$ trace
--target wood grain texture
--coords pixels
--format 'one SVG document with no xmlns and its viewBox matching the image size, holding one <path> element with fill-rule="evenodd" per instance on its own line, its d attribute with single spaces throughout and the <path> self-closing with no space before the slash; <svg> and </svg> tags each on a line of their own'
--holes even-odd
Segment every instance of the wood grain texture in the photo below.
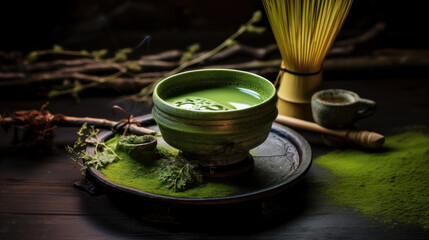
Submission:
<svg viewBox="0 0 429 240">
<path fill-rule="evenodd" d="M 291 191 L 273 199 L 267 199 L 255 206 L 255 211 L 274 211 L 275 208 L 263 209 L 264 204 L 283 206 L 288 203 L 294 211 L 284 212 L 275 217 L 252 223 L 234 222 L 227 226 L 222 226 L 221 218 L 196 228 L 192 226 L 166 226 L 149 223 L 141 219 L 125 199 L 119 199 L 105 195 L 92 196 L 73 187 L 73 183 L 82 179 L 79 169 L 68 157 L 63 145 L 72 143 L 76 129 L 59 129 L 54 140 L 58 148 L 49 155 L 39 155 L 8 145 L 11 138 L 11 133 L 0 132 L 0 239 L 138 239 L 429 239 L 429 232 L 412 225 L 400 225 L 393 227 L 379 223 L 348 208 L 332 205 L 323 194 L 320 187 L 329 181 L 328 171 L 314 164 L 303 180 Z M 340 88 L 353 90 L 363 97 L 375 100 L 379 107 L 374 116 L 358 122 L 355 127 L 379 132 L 388 136 L 396 127 L 418 124 L 428 125 L 429 119 L 429 78 L 416 79 L 389 79 L 325 81 L 325 88 Z M 108 118 L 112 117 L 110 108 L 115 99 L 111 98 L 88 98 L 77 104 L 69 100 L 58 100 L 51 103 L 49 110 L 55 113 Z M 41 105 L 45 101 L 0 101 L 0 111 L 30 109 Z M 323 145 L 320 135 L 308 132 L 301 132 L 311 145 L 316 157 L 331 150 Z M 149 108 L 138 108 L 139 116 L 149 112 Z M 161 206 L 152 208 L 153 213 L 167 210 Z M 144 208 L 143 201 L 140 207 Z"/>
</svg>

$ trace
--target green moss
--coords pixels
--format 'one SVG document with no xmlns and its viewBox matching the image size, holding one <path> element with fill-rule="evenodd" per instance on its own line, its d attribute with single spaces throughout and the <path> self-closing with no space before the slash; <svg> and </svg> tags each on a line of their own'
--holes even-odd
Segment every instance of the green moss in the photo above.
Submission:
<svg viewBox="0 0 429 240">
<path fill-rule="evenodd" d="M 335 203 L 346 205 L 351 207 L 365 215 L 373 217 L 383 222 L 415 224 L 419 224 L 425 229 L 429 229 L 429 134 L 423 130 L 408 128 L 407 132 L 386 138 L 385 151 L 369 153 L 356 150 L 338 150 L 327 154 L 316 159 L 315 163 L 329 169 L 332 173 L 333 180 L 322 187 Z"/>
<path fill-rule="evenodd" d="M 135 159 L 126 153 L 120 151 L 117 153 L 121 158 L 123 160 L 114 162 L 101 169 L 106 178 L 118 184 L 125 186 L 152 193 L 170 196 L 188 198 L 220 197 L 234 194 L 238 190 L 235 186 L 224 183 L 219 183 L 205 179 L 203 183 L 187 190 L 178 192 L 171 191 L 166 185 L 159 181 L 159 172 L 166 161 L 166 159 L 175 157 L 178 153 L 178 150 L 165 146 L 158 146 L 156 150 L 159 157 L 155 160 L 149 163 L 140 159 Z M 118 136 L 115 137 L 107 141 L 106 143 L 113 148 L 119 140 Z"/>
<path fill-rule="evenodd" d="M 121 135 L 117 134 L 115 136 L 111 138 L 106 141 L 106 144 L 112 148 L 113 149 L 115 149 L 117 144 L 121 137 Z"/>
<path fill-rule="evenodd" d="M 131 144 L 138 144 L 150 142 L 151 139 L 149 135 L 140 136 L 134 135 L 130 135 L 122 137 L 121 137 L 120 141 L 122 142 L 120 143 Z"/>
</svg>

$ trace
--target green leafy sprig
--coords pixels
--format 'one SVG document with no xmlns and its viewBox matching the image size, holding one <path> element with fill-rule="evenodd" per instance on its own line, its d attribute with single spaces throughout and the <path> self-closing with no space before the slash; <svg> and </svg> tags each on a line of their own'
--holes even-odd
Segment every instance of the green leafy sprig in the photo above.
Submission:
<svg viewBox="0 0 429 240">
<path fill-rule="evenodd" d="M 77 80 L 70 82 L 65 80 L 63 85 L 64 89 L 58 90 L 53 89 L 47 94 L 50 98 L 68 94 L 77 99 L 79 99 L 78 94 L 83 90 L 97 86 L 97 85 L 109 82 L 123 75 L 130 75 L 131 77 L 135 77 L 133 72 L 142 70 L 135 60 L 126 65 L 120 64 L 120 63 L 128 60 L 128 56 L 132 51 L 131 47 L 117 50 L 113 58 L 106 58 L 108 51 L 107 49 L 103 49 L 91 51 L 84 50 L 78 51 L 66 50 L 58 45 L 54 45 L 52 49 L 33 51 L 29 53 L 24 62 L 26 64 L 36 61 L 40 57 L 44 55 L 63 55 L 79 57 L 90 58 L 97 62 L 111 66 L 117 70 L 115 73 L 104 77 L 99 81 L 84 84 Z"/>
<path fill-rule="evenodd" d="M 262 11 L 256 11 L 248 22 L 240 27 L 237 31 L 219 45 L 206 53 L 196 57 L 192 57 L 197 50 L 199 49 L 199 45 L 194 44 L 189 47 L 186 53 L 182 58 L 182 62 L 179 66 L 167 73 L 165 75 L 141 90 L 136 96 L 137 99 L 145 100 L 152 94 L 154 89 L 157 84 L 165 78 L 172 75 L 176 74 L 180 72 L 186 68 L 196 64 L 202 62 L 218 53 L 222 50 L 226 48 L 230 47 L 236 43 L 235 39 L 245 32 L 260 33 L 265 31 L 265 27 L 258 27 L 253 25 L 262 19 Z"/>
<path fill-rule="evenodd" d="M 52 54 L 73 56 L 90 58 L 97 62 L 109 65 L 118 70 L 110 75 L 100 78 L 100 80 L 88 83 L 82 83 L 77 80 L 64 84 L 65 89 L 57 90 L 51 90 L 48 94 L 49 97 L 55 97 L 68 94 L 79 100 L 79 93 L 84 90 L 106 83 L 111 82 L 125 74 L 133 78 L 138 77 L 134 73 L 142 71 L 139 60 L 127 61 L 128 54 L 132 52 L 132 48 L 126 48 L 118 50 L 112 58 L 105 58 L 109 51 L 106 49 L 91 51 L 84 50 L 78 51 L 65 50 L 60 45 L 56 45 L 51 49 L 30 52 L 25 61 L 26 64 L 36 61 L 40 56 Z M 236 38 L 246 32 L 257 33 L 261 33 L 265 31 L 264 27 L 253 25 L 262 19 L 262 11 L 256 11 L 247 23 L 239 27 L 239 29 L 223 42 L 213 49 L 203 54 L 196 54 L 200 49 L 200 44 L 191 44 L 183 54 L 179 62 L 179 66 L 168 72 L 158 79 L 146 87 L 142 88 L 138 93 L 130 96 L 132 98 L 145 101 L 149 100 L 156 84 L 165 78 L 180 72 L 187 68 L 196 64 L 201 63 L 223 50 L 236 44 Z"/>
<path fill-rule="evenodd" d="M 171 190 L 172 192 L 176 192 L 183 191 L 197 185 L 201 184 L 203 181 L 203 176 L 199 170 L 197 169 L 198 165 L 197 163 L 194 163 L 180 156 L 178 156 L 173 159 L 164 162 L 161 167 L 159 174 L 159 181 L 164 184 L 166 188 Z"/>
<path fill-rule="evenodd" d="M 82 126 L 77 133 L 78 137 L 75 143 L 71 146 L 67 145 L 66 150 L 70 153 L 69 157 L 75 162 L 83 168 L 81 168 L 83 175 L 87 167 L 94 167 L 95 169 L 99 169 L 116 160 L 122 159 L 116 154 L 115 150 L 110 147 L 104 142 L 99 139 L 98 136 L 100 130 L 91 125 L 89 127 L 85 122 Z M 86 153 L 85 147 L 87 146 L 87 142 L 94 145 L 94 153 L 90 154 Z"/>
</svg>

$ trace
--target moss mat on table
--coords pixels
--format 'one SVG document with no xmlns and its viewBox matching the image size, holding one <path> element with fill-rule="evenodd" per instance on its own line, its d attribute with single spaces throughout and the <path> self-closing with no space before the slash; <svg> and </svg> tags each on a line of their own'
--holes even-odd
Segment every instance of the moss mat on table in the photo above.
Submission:
<svg viewBox="0 0 429 240">
<path fill-rule="evenodd" d="M 159 178 L 158 171 L 162 163 L 162 159 L 160 158 L 150 161 L 135 160 L 127 154 L 123 152 L 118 152 L 118 154 L 122 159 L 111 163 L 101 170 L 105 177 L 111 181 L 117 184 L 156 194 L 171 196 L 175 197 L 192 198 L 220 197 L 234 194 L 237 190 L 236 186 L 205 180 L 202 184 L 189 189 L 188 190 L 176 192 L 172 191 L 162 184 L 158 179 Z M 177 155 L 178 151 L 173 148 L 164 147 L 158 147 L 158 151 L 164 152 L 160 155 Z M 114 149 L 119 138 L 115 137 L 106 142 L 106 143 Z"/>
<path fill-rule="evenodd" d="M 315 159 L 315 163 L 330 170 L 333 179 L 323 186 L 323 189 L 334 203 L 349 206 L 365 215 L 370 216 L 383 222 L 395 223 L 419 224 L 425 229 L 429 229 L 429 135 L 426 129 L 418 128 L 410 128 L 406 132 L 393 136 L 387 137 L 383 150 L 379 152 L 365 152 L 357 150 L 337 150 Z"/>
</svg>

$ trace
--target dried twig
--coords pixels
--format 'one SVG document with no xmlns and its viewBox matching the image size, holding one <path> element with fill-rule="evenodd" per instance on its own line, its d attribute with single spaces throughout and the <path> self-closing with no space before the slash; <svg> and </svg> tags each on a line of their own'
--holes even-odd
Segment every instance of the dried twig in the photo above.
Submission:
<svg viewBox="0 0 429 240">
<path fill-rule="evenodd" d="M 39 62 L 32 63 L 28 64 L 12 65 L 1 65 L 0 68 L 1 72 L 34 72 L 59 70 L 62 68 L 67 68 L 71 69 L 75 67 L 81 67 L 87 65 L 98 64 L 100 63 L 91 58 L 78 58 L 76 59 L 59 59 L 51 61 Z M 172 60 L 179 59 L 183 52 L 178 50 L 169 50 L 157 54 L 142 56 L 141 59 L 146 61 L 151 60 L 156 60 L 160 61 L 165 60 Z M 106 60 L 112 60 L 111 58 Z"/>
<path fill-rule="evenodd" d="M 51 129 L 55 128 L 59 126 L 80 126 L 86 123 L 89 125 L 93 125 L 98 128 L 110 129 L 121 130 L 116 128 L 119 126 L 124 128 L 128 126 L 128 131 L 133 134 L 137 135 L 152 134 L 152 135 L 156 133 L 155 131 L 146 128 L 131 124 L 127 126 L 126 124 L 121 124 L 121 121 L 118 122 L 105 119 L 85 117 L 79 117 L 67 116 L 60 114 L 52 114 L 46 110 L 45 110 L 43 106 L 41 110 L 33 110 L 17 111 L 13 113 L 10 117 L 4 117 L 0 116 L 0 125 L 5 128 L 14 127 L 28 128 L 37 125 L 43 126 L 44 129 Z"/>
<path fill-rule="evenodd" d="M 96 62 L 92 59 L 77 59 L 75 60 L 59 60 L 51 62 L 44 62 L 27 65 L 29 68 L 35 69 L 35 66 L 41 67 L 38 69 L 52 69 L 55 67 L 61 66 L 65 67 L 54 71 L 42 72 L 26 74 L 22 72 L 6 72 L 0 73 L 0 79 L 28 79 L 24 82 L 18 81 L 17 83 L 0 81 L 0 86 L 4 86 L 29 83 L 41 81 L 45 80 L 50 81 L 50 80 L 71 78 L 85 80 L 101 82 L 101 77 L 81 73 L 99 72 L 114 70 L 112 66 L 105 64 Z M 266 47 L 260 48 L 255 48 L 239 44 L 235 45 L 222 51 L 206 60 L 212 62 L 232 57 L 240 53 L 246 54 L 258 59 L 262 59 L 263 58 L 277 49 L 276 45 L 272 44 Z M 136 61 L 127 61 L 119 64 L 124 67 L 132 63 L 136 63 L 141 67 L 148 67 L 164 69 L 171 69 L 179 66 L 179 61 L 164 61 L 156 58 L 166 58 L 174 56 L 177 57 L 180 51 L 172 50 L 155 55 L 144 57 Z M 156 72 L 149 72 L 136 75 L 137 78 L 146 77 L 149 75 L 153 75 L 150 77 L 159 77 L 168 72 L 161 72 L 161 74 L 153 74 Z M 118 81 L 124 81 L 122 78 Z M 202 52 L 205 54 L 208 52 Z"/>
<path fill-rule="evenodd" d="M 178 73 L 186 68 L 196 64 L 204 61 L 210 58 L 218 53 L 223 49 L 233 44 L 235 39 L 242 34 L 247 31 L 259 32 L 258 28 L 253 25 L 253 24 L 261 19 L 262 13 L 258 10 L 249 21 L 245 24 L 240 27 L 237 31 L 215 48 L 208 52 L 200 56 L 198 56 L 182 63 L 177 67 L 166 74 L 164 77 L 167 77 Z M 134 95 L 137 99 L 144 99 L 148 97 L 153 91 L 157 83 L 161 81 L 163 78 L 159 78 L 153 83 L 141 90 L 138 94 Z"/>
<path fill-rule="evenodd" d="M 103 77 L 75 72 L 69 73 L 48 73 L 38 74 L 31 76 L 27 78 L 21 79 L 6 80 L 0 81 L 0 86 L 28 85 L 34 83 L 54 81 L 62 80 L 67 79 L 73 79 L 82 80 L 90 82 L 94 82 L 103 83 L 105 82 Z M 143 79 L 139 78 L 138 80 L 130 78 L 116 78 L 115 81 L 116 85 L 122 88 L 122 86 L 130 83 L 137 82 L 146 85 L 152 82 L 154 82 L 147 79 Z"/>
<path fill-rule="evenodd" d="M 346 57 L 341 58 L 329 59 L 325 60 L 323 67 L 324 71 L 343 70 L 373 70 L 406 68 L 411 67 L 429 67 L 429 53 L 423 54 L 411 54 L 403 53 L 405 54 L 390 55 L 380 54 L 379 55 L 377 51 L 374 55 L 366 56 L 359 56 L 346 58 Z"/>
<path fill-rule="evenodd" d="M 56 69 L 61 72 L 90 72 L 110 70 L 115 69 L 110 66 L 105 64 L 101 64 L 93 59 L 89 58 L 79 58 L 68 60 L 60 59 L 47 62 L 40 62 L 23 65 L 6 65 L 0 66 L 0 68 L 3 73 L 0 78 L 25 77 L 23 74 L 19 75 L 9 75 L 12 77 L 7 77 L 6 72 L 13 72 L 20 71 L 29 72 L 53 70 Z M 354 50 L 356 45 L 368 42 L 376 37 L 386 28 L 386 24 L 383 22 L 378 22 L 370 29 L 357 37 L 336 41 L 332 49 L 330 50 L 329 55 L 334 55 L 350 53 Z M 240 44 L 236 44 L 231 47 L 223 50 L 206 60 L 211 62 L 216 61 L 223 60 L 241 53 L 245 54 L 257 59 L 262 59 L 272 52 L 277 50 L 277 44 L 272 44 L 262 48 L 255 48 Z M 137 62 L 143 67 L 164 67 L 169 68 L 177 66 L 178 62 L 163 62 L 166 60 L 178 60 L 182 55 L 184 51 L 174 50 L 169 50 L 157 54 L 142 56 Z M 125 66 L 136 61 L 128 61 L 121 64 Z M 202 52 L 195 56 L 200 56 L 205 54 L 208 52 Z M 107 59 L 108 61 L 113 59 Z"/>
<path fill-rule="evenodd" d="M 386 49 L 377 50 L 373 55 L 363 56 L 327 58 L 323 65 L 323 70 L 328 71 L 361 70 L 384 69 L 402 67 L 424 67 L 429 66 L 429 52 L 424 50 Z M 58 81 L 66 79 L 75 79 L 89 82 L 106 83 L 105 78 L 103 77 L 75 72 L 70 73 L 52 73 L 36 74 L 32 75 L 27 78 L 19 78 L 0 81 L 0 87 L 5 86 L 27 85 L 37 83 L 53 81 Z M 239 69 L 254 72 L 263 75 L 270 74 L 277 71 L 280 63 L 282 59 L 273 59 L 264 61 L 260 60 L 255 60 L 247 62 L 219 65 L 209 65 L 193 68 L 189 68 L 189 70 L 215 68 Z M 110 81 L 108 85 L 126 91 L 133 91 L 149 85 L 166 74 L 166 71 L 157 71 L 138 74 L 133 78 L 123 77 L 116 78 L 115 81 Z M 104 85 L 96 85 L 101 87 Z"/>
<path fill-rule="evenodd" d="M 230 39 L 225 41 L 217 48 L 211 51 L 206 51 L 195 54 L 192 58 L 186 61 L 181 61 L 184 52 L 177 50 L 171 50 L 152 55 L 143 56 L 139 59 L 124 61 L 116 63 L 111 59 L 103 59 L 81 58 L 70 60 L 57 60 L 49 62 L 41 62 L 18 66 L 14 68 L 7 65 L 1 66 L 2 70 L 8 69 L 12 71 L 0 71 L 0 87 L 7 86 L 27 85 L 36 83 L 62 81 L 66 79 L 77 81 L 77 86 L 70 85 L 68 89 L 51 91 L 50 96 L 65 94 L 74 94 L 86 88 L 95 87 L 100 88 L 113 87 L 128 92 L 134 92 L 156 82 L 165 77 L 183 70 L 185 68 L 189 70 L 208 68 L 224 68 L 245 70 L 263 75 L 276 73 L 280 64 L 280 59 L 261 60 L 277 50 L 275 43 L 261 48 L 255 48 L 244 45 L 236 44 L 222 49 L 232 41 Z M 337 41 L 329 53 L 330 58 L 326 59 L 323 65 L 325 71 L 361 70 L 382 69 L 401 67 L 412 67 L 429 66 L 428 52 L 420 50 L 384 49 L 376 51 L 371 55 L 363 56 L 341 57 L 354 51 L 356 45 L 365 43 L 376 37 L 385 27 L 385 23 L 378 23 L 359 37 Z M 240 54 L 248 55 L 254 60 L 229 64 L 212 64 Z M 134 71 L 128 71 L 127 66 L 134 64 L 148 72 Z M 150 87 L 138 96 L 143 96 L 145 91 L 150 92 Z M 245 29 L 240 27 L 239 33 Z M 78 52 L 72 52 L 75 56 Z"/>
<path fill-rule="evenodd" d="M 362 34 L 356 37 L 337 41 L 334 43 L 334 47 L 337 47 L 342 46 L 340 47 L 349 46 L 354 46 L 358 44 L 366 43 L 378 36 L 386 27 L 386 24 L 383 22 L 377 22 L 376 24 Z"/>
<path fill-rule="evenodd" d="M 118 51 L 113 59 L 103 59 L 102 57 L 107 53 L 106 49 L 90 52 L 83 50 L 79 52 L 75 51 L 63 50 L 58 44 L 51 49 L 32 52 L 28 55 L 26 63 L 33 61 L 42 55 L 51 54 L 62 54 L 70 56 L 86 57 L 94 59 L 95 63 L 87 64 L 83 66 L 64 68 L 55 71 L 55 73 L 70 73 L 115 70 L 115 73 L 105 77 L 95 78 L 90 78 L 91 82 L 82 84 L 76 80 L 73 86 L 62 90 L 53 90 L 47 95 L 56 96 L 66 94 L 70 94 L 75 97 L 78 97 L 78 93 L 82 90 L 100 85 L 102 83 L 112 82 L 123 75 L 136 76 L 132 71 L 135 70 L 140 71 L 142 66 L 160 67 L 172 69 L 141 90 L 138 94 L 133 95 L 134 98 L 146 99 L 152 92 L 155 85 L 165 77 L 175 74 L 190 66 L 200 63 L 212 57 L 225 48 L 230 47 L 238 36 L 247 31 L 252 32 L 261 32 L 262 28 L 252 25 L 261 19 L 262 13 L 258 10 L 247 23 L 239 28 L 236 32 L 214 49 L 202 54 L 189 59 L 182 56 L 182 61 L 176 62 L 158 61 L 153 59 L 149 60 L 144 59 L 121 62 L 127 59 L 126 54 L 132 51 L 131 49 L 123 49 Z M 2 76 L 9 79 L 14 76 L 10 72 Z M 15 77 L 26 78 L 26 75 L 18 74 Z M 33 78 L 30 82 L 35 82 Z M 82 77 L 81 74 L 76 77 Z M 11 85 L 11 82 L 6 83 Z M 0 73 L 0 78 L 2 77 Z"/>
</svg>

